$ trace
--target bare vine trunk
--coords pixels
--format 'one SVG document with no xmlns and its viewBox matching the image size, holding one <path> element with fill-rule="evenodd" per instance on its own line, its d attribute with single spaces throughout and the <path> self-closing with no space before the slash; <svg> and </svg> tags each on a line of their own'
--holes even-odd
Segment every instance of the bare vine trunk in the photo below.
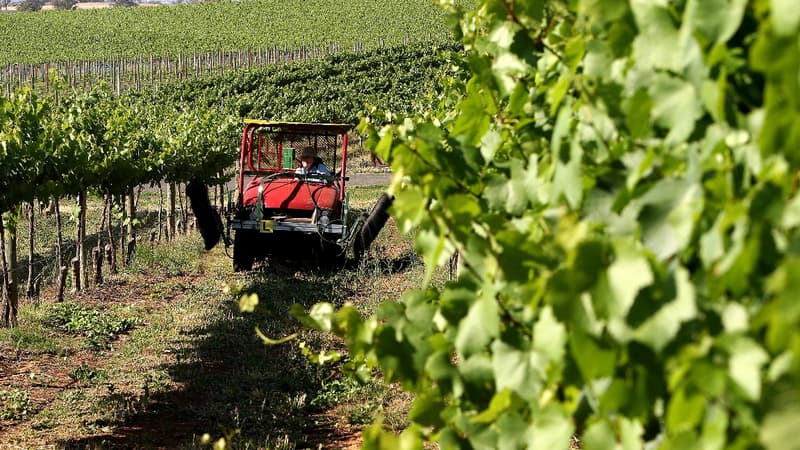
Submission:
<svg viewBox="0 0 800 450">
<path fill-rule="evenodd" d="M 107 228 L 109 245 L 111 250 L 110 253 L 110 257 L 108 261 L 109 265 L 109 271 L 112 275 L 118 273 L 116 261 L 116 244 L 113 233 L 113 197 L 110 193 L 107 194 L 108 210 L 108 221 Z"/>
<path fill-rule="evenodd" d="M 0 281 L 2 281 L 2 316 L 0 316 L 0 326 L 10 326 L 11 308 L 9 295 L 10 295 L 8 266 L 6 257 L 5 232 L 3 221 L 3 214 L 0 212 L 0 258 L 2 269 L 2 276 L 0 276 Z"/>
<path fill-rule="evenodd" d="M 183 234 L 186 234 L 187 227 L 186 225 L 187 215 L 183 200 L 184 196 L 184 190 L 180 189 L 180 183 L 177 186 L 177 194 L 179 211 L 178 216 L 179 217 L 178 222 L 179 225 L 175 227 Z"/>
<path fill-rule="evenodd" d="M 176 202 L 176 188 L 175 183 L 170 182 L 169 185 L 167 205 L 167 239 L 170 240 L 174 239 L 175 235 L 175 224 Z"/>
<path fill-rule="evenodd" d="M 220 183 L 219 188 L 220 203 L 219 212 L 221 213 L 224 211 L 226 203 L 225 194 L 225 185 Z M 220 174 L 220 178 L 222 178 L 222 174 Z"/>
<path fill-rule="evenodd" d="M 78 221 L 76 229 L 76 257 L 78 260 L 78 264 L 82 285 L 88 285 L 88 271 L 87 267 L 85 243 L 86 233 L 86 205 L 87 201 L 86 196 L 86 191 L 81 190 L 78 195 L 78 202 L 79 210 Z M 77 286 L 76 290 L 80 290 L 80 286 Z"/>
<path fill-rule="evenodd" d="M 127 231 L 125 223 L 127 218 L 127 195 L 121 194 L 119 198 L 122 214 L 119 223 L 120 232 L 119 241 L 120 256 L 121 260 L 120 265 L 124 267 L 126 265 L 125 250 L 125 245 L 127 238 Z"/>
<path fill-rule="evenodd" d="M 62 224 L 59 201 L 59 197 L 57 196 L 53 199 L 56 217 L 56 231 L 57 235 L 56 250 L 56 266 L 59 274 L 57 290 L 58 294 L 57 299 L 58 302 L 62 302 L 64 298 L 63 295 L 65 287 L 66 273 L 66 267 L 63 260 L 63 231 Z M 64 274 L 62 277 L 62 271 Z"/>
<path fill-rule="evenodd" d="M 63 232 L 62 219 L 60 211 L 60 200 L 58 196 L 53 199 L 54 207 L 54 212 L 56 216 L 56 247 L 55 251 L 56 255 L 56 266 L 60 269 L 63 265 Z"/>
<path fill-rule="evenodd" d="M 103 211 L 101 215 L 101 221 L 97 233 L 98 239 L 97 244 L 97 248 L 103 249 L 103 239 L 102 235 L 105 230 L 106 219 L 108 214 L 107 212 L 110 205 L 109 206 L 108 196 L 105 196 L 103 203 Z"/>
<path fill-rule="evenodd" d="M 28 269 L 26 285 L 26 297 L 30 299 L 35 297 L 34 272 L 34 246 L 35 224 L 35 203 L 31 202 L 29 206 L 29 220 L 28 225 L 29 225 L 28 248 Z"/>
<path fill-rule="evenodd" d="M 126 251 L 126 265 L 131 263 L 132 258 L 135 251 L 136 236 L 135 235 L 135 224 L 137 204 L 137 200 L 138 200 L 134 194 L 134 187 L 131 187 L 129 191 L 127 204 L 129 221 L 128 222 L 127 233 L 129 237 L 127 242 Z M 141 192 L 140 188 L 139 192 Z"/>
<path fill-rule="evenodd" d="M 143 185 L 139 185 L 137 189 L 136 196 L 134 204 L 134 209 L 138 210 L 138 207 L 141 196 L 143 189 Z"/>
<path fill-rule="evenodd" d="M 4 232 L 2 238 L 5 243 L 3 251 L 3 269 L 5 281 L 6 297 L 5 307 L 3 309 L 3 325 L 11 327 L 15 327 L 17 323 L 18 297 L 18 282 L 16 238 L 16 225 L 8 228 L 7 240 Z M 16 214 L 19 215 L 19 209 L 17 209 Z"/>
<path fill-rule="evenodd" d="M 157 216 L 158 236 L 158 240 L 160 243 L 162 236 L 162 214 L 164 207 L 163 189 L 162 184 L 159 180 L 158 186 L 159 184 L 159 207 Z"/>
</svg>

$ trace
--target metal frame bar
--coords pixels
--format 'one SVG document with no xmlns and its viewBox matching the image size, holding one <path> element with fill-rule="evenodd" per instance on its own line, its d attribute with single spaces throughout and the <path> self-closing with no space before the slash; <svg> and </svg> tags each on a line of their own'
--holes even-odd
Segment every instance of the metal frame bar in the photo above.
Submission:
<svg viewBox="0 0 800 450">
<path fill-rule="evenodd" d="M 323 233 L 341 235 L 345 234 L 347 226 L 339 224 L 330 224 L 324 227 L 319 226 L 311 223 L 302 223 L 288 222 L 273 220 L 273 232 L 301 232 L 310 234 Z M 256 220 L 231 220 L 231 228 L 235 230 L 249 230 L 260 231 L 260 222 Z"/>
</svg>

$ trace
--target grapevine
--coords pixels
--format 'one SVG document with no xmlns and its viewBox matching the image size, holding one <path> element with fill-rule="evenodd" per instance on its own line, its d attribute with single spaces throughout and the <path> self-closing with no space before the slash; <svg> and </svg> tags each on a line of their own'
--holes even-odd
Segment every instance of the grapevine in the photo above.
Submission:
<svg viewBox="0 0 800 450">
<path fill-rule="evenodd" d="M 363 319 L 351 305 L 337 310 L 325 304 L 294 312 L 305 324 L 341 335 L 348 343 L 350 363 L 361 377 L 379 367 L 385 380 L 416 394 L 408 429 L 397 437 L 376 425 L 365 432 L 365 448 L 421 448 L 426 440 L 446 448 L 566 448 L 575 434 L 585 449 L 632 448 L 796 448 L 791 430 L 800 424 L 800 326 L 794 282 L 798 277 L 797 235 L 798 99 L 800 56 L 797 48 L 800 13 L 787 2 L 741 0 L 657 2 L 607 0 L 553 1 L 481 1 L 473 11 L 449 5 L 468 55 L 454 62 L 465 69 L 442 96 L 440 107 L 423 116 L 382 127 L 367 117 L 359 128 L 370 136 L 368 144 L 393 165 L 394 216 L 402 229 L 415 232 L 415 242 L 429 269 L 425 285 Z M 460 263 L 459 277 L 440 289 L 428 284 L 433 270 L 457 251 Z"/>
</svg>

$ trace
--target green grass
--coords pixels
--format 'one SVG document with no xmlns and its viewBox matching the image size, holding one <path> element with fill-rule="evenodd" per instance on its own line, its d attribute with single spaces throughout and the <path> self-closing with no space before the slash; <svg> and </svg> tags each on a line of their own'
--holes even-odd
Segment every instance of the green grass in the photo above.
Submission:
<svg viewBox="0 0 800 450">
<path fill-rule="evenodd" d="M 21 326 L 10 328 L 0 328 L 0 343 L 5 344 L 19 352 L 25 352 L 35 354 L 66 355 L 72 351 L 70 338 L 64 336 L 46 324 L 49 308 L 33 304 L 24 304 L 20 310 L 18 319 Z"/>
<path fill-rule="evenodd" d="M 428 0 L 244 0 L 240 1 L 220 1 L 142 8 L 118 8 L 84 11 L 59 11 L 28 13 L 0 14 L 0 29 L 4 37 L 4 44 L 0 50 L 0 63 L 19 63 L 85 60 L 106 60 L 111 57 L 144 57 L 171 54 L 191 55 L 213 51 L 279 47 L 323 46 L 336 43 L 346 48 L 358 43 L 375 48 L 379 43 L 396 44 L 406 41 L 445 39 L 450 34 L 442 12 Z"/>
</svg>

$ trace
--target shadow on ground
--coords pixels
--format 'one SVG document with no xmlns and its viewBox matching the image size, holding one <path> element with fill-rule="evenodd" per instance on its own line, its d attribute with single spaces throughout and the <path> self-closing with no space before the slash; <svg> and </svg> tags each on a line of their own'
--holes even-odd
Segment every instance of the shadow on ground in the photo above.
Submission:
<svg viewBox="0 0 800 450">
<path fill-rule="evenodd" d="M 194 448 L 204 432 L 216 439 L 238 429 L 240 434 L 234 440 L 235 448 L 342 448 L 341 441 L 352 440 L 352 431 L 337 429 L 326 413 L 313 406 L 313 401 L 325 380 L 339 376 L 336 368 L 315 366 L 300 353 L 297 340 L 274 346 L 265 346 L 254 332 L 256 325 L 267 336 L 278 338 L 300 331 L 300 339 L 317 349 L 331 349 L 341 344 L 316 333 L 300 330 L 299 324 L 287 313 L 293 303 L 309 306 L 322 300 L 341 305 L 353 292 L 365 270 L 344 269 L 332 272 L 307 272 L 291 266 L 272 265 L 253 272 L 243 291 L 259 293 L 259 310 L 251 314 L 240 313 L 236 304 L 230 301 L 218 301 L 208 324 L 183 332 L 183 344 L 176 345 L 174 362 L 161 367 L 181 389 L 164 392 L 148 393 L 146 387 L 139 395 L 111 393 L 100 402 L 115 410 L 113 422 L 94 425 L 111 427 L 112 434 L 58 442 L 59 448 L 73 449 L 100 448 Z M 373 268 L 393 272 L 406 270 L 419 260 L 406 256 L 394 261 L 375 259 Z"/>
</svg>

